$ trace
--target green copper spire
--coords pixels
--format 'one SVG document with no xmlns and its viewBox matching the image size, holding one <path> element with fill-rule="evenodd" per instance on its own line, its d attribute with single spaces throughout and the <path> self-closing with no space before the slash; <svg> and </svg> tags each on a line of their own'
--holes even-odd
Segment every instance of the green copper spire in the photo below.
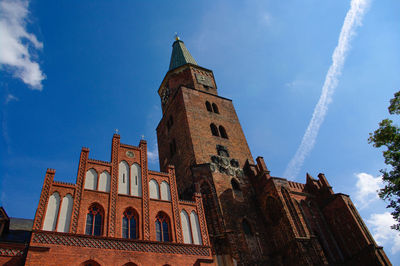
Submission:
<svg viewBox="0 0 400 266">
<path fill-rule="evenodd" d="M 184 42 L 180 40 L 178 36 L 174 37 L 176 39 L 172 46 L 173 47 L 170 64 L 169 69 L 170 70 L 174 69 L 178 67 L 186 64 L 189 63 L 197 65 L 197 63 L 193 57 L 191 55 L 184 44 Z"/>
</svg>

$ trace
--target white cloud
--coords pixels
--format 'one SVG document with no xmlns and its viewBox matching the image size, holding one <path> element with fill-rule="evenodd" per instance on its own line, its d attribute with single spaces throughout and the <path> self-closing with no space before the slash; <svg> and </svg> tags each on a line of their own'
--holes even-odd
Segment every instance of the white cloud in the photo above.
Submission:
<svg viewBox="0 0 400 266">
<path fill-rule="evenodd" d="M 293 80 L 284 84 L 284 86 L 290 89 L 297 89 L 307 87 L 315 86 L 312 81 L 297 78 Z"/>
<path fill-rule="evenodd" d="M 355 197 L 357 201 L 361 206 L 358 207 L 363 208 L 373 201 L 379 199 L 378 194 L 378 190 L 383 187 L 382 178 L 381 176 L 375 177 L 369 174 L 365 173 L 358 173 L 354 175 L 358 178 L 356 185 L 357 189 L 357 190 L 355 194 Z"/>
<path fill-rule="evenodd" d="M 149 162 L 154 163 L 158 161 L 158 147 L 156 143 L 151 150 L 149 149 L 147 150 L 147 154 Z"/>
<path fill-rule="evenodd" d="M 19 99 L 15 96 L 11 94 L 8 94 L 6 98 L 5 103 L 7 104 L 12 101 L 18 101 Z"/>
<path fill-rule="evenodd" d="M 391 245 L 391 253 L 394 254 L 400 251 L 400 234 L 398 231 L 391 229 L 391 226 L 396 223 L 392 216 L 389 212 L 385 212 L 380 214 L 376 213 L 371 215 L 367 222 L 376 242 L 380 245 Z"/>
<path fill-rule="evenodd" d="M 310 152 L 314 146 L 320 128 L 325 118 L 330 101 L 331 102 L 333 93 L 338 84 L 338 79 L 341 73 L 348 51 L 350 48 L 350 42 L 355 33 L 355 28 L 360 25 L 364 14 L 369 4 L 369 0 L 352 0 L 350 9 L 347 13 L 342 27 L 337 45 L 332 56 L 332 63 L 327 73 L 322 89 L 320 98 L 315 108 L 311 119 L 299 147 L 291 161 L 289 163 L 284 173 L 284 177 L 293 179 L 297 176 L 303 164 L 306 157 Z"/>
<path fill-rule="evenodd" d="M 29 13 L 28 9 L 29 1 L 17 0 L 0 0 L 0 48 L 0 69 L 4 69 L 10 71 L 14 77 L 20 78 L 24 83 L 28 84 L 31 88 L 41 90 L 42 88 L 42 81 L 45 77 L 40 68 L 39 64 L 32 59 L 32 54 L 35 50 L 43 48 L 43 43 L 39 42 L 34 34 L 28 33 L 26 29 L 27 19 Z"/>
</svg>

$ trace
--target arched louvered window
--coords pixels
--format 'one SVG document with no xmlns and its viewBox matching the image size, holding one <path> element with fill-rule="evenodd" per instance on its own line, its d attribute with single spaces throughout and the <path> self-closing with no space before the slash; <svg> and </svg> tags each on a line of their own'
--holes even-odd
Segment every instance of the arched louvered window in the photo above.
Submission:
<svg viewBox="0 0 400 266">
<path fill-rule="evenodd" d="M 86 221 L 86 227 L 85 234 L 90 235 L 98 236 L 102 235 L 103 220 L 104 214 L 103 208 L 99 205 L 97 204 L 93 204 L 88 210 Z"/>
<path fill-rule="evenodd" d="M 213 111 L 211 106 L 210 102 L 206 101 L 206 103 L 205 103 L 207 111 L 212 112 Z"/>
<path fill-rule="evenodd" d="M 225 128 L 223 126 L 219 126 L 219 128 L 220 136 L 223 138 L 229 139 L 228 138 Z"/>
<path fill-rule="evenodd" d="M 189 220 L 189 216 L 187 212 L 184 210 L 182 210 L 180 214 L 181 220 L 182 231 L 184 243 L 188 244 L 192 244 L 192 234 Z"/>
<path fill-rule="evenodd" d="M 49 198 L 45 217 L 44 221 L 43 230 L 50 231 L 54 231 L 56 228 L 56 226 L 58 215 L 60 203 L 60 196 L 58 192 L 54 192 Z"/>
<path fill-rule="evenodd" d="M 219 114 L 219 110 L 216 104 L 214 102 L 212 105 L 213 112 Z"/>
<path fill-rule="evenodd" d="M 169 218 L 165 213 L 161 212 L 156 216 L 155 224 L 156 234 L 156 239 L 157 241 L 166 242 L 170 242 L 171 240 L 170 224 L 170 220 Z"/>
<path fill-rule="evenodd" d="M 124 212 L 123 216 L 122 225 L 122 236 L 123 238 L 136 239 L 138 238 L 138 216 L 136 211 L 132 208 L 129 208 Z"/>
<path fill-rule="evenodd" d="M 72 212 L 73 200 L 71 194 L 67 194 L 63 199 L 62 201 L 59 218 L 57 226 L 57 231 L 60 232 L 69 232 L 70 221 Z"/>
<path fill-rule="evenodd" d="M 246 219 L 243 219 L 242 224 L 242 229 L 246 236 L 247 235 L 252 236 L 253 234 L 251 227 L 249 223 Z"/>
<path fill-rule="evenodd" d="M 210 126 L 211 132 L 213 136 L 219 136 L 218 130 L 215 124 L 210 124 Z"/>
<path fill-rule="evenodd" d="M 194 244 L 202 245 L 202 238 L 200 228 L 199 220 L 198 219 L 198 215 L 194 212 L 196 211 L 192 211 L 190 215 L 191 229 L 192 229 L 193 241 Z"/>
</svg>

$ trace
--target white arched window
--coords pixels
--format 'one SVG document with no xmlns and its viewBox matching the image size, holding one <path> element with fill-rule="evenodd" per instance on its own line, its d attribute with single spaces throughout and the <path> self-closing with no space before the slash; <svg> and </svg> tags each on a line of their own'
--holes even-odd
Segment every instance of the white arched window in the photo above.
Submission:
<svg viewBox="0 0 400 266">
<path fill-rule="evenodd" d="M 85 183 L 85 184 L 84 188 L 87 189 L 96 190 L 97 184 L 97 172 L 93 169 L 89 169 L 86 174 Z"/>
<path fill-rule="evenodd" d="M 136 163 L 134 163 L 131 167 L 131 195 L 136 196 L 142 196 L 142 188 L 141 171 L 141 167 Z"/>
<path fill-rule="evenodd" d="M 58 214 L 60 203 L 60 197 L 58 192 L 54 192 L 50 197 L 48 203 L 44 222 L 43 226 L 43 230 L 49 231 L 53 231 L 56 229 L 56 225 Z"/>
<path fill-rule="evenodd" d="M 109 192 L 110 190 L 110 182 L 111 178 L 109 172 L 105 171 L 103 171 L 100 175 L 99 179 L 98 190 L 100 191 Z"/>
<path fill-rule="evenodd" d="M 191 227 L 192 228 L 193 242 L 195 244 L 202 245 L 202 240 L 198 216 L 195 212 L 196 211 L 192 211 L 190 215 Z"/>
<path fill-rule="evenodd" d="M 129 194 L 129 166 L 127 162 L 125 161 L 121 161 L 119 164 L 119 180 L 118 193 L 121 194 Z"/>
<path fill-rule="evenodd" d="M 171 199 L 170 188 L 169 184 L 165 181 L 161 182 L 160 188 L 161 194 L 161 198 L 162 200 L 166 200 L 170 201 Z"/>
<path fill-rule="evenodd" d="M 184 210 L 182 210 L 180 214 L 181 219 L 182 231 L 183 235 L 184 243 L 190 244 L 194 243 L 192 241 L 191 231 L 190 226 L 189 217 L 186 211 Z"/>
<path fill-rule="evenodd" d="M 58 232 L 64 232 L 68 233 L 69 231 L 70 222 L 71 218 L 73 202 L 73 198 L 72 198 L 71 194 L 67 194 L 63 199 L 62 201 L 59 218 L 58 220 L 57 229 Z"/>
<path fill-rule="evenodd" d="M 159 190 L 159 186 L 156 180 L 152 179 L 149 182 L 149 190 L 150 198 L 156 199 L 160 199 Z"/>
</svg>

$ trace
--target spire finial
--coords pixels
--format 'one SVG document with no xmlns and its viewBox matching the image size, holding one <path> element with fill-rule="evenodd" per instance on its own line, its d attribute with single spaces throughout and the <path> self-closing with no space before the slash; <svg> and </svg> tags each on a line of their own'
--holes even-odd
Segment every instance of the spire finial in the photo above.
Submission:
<svg viewBox="0 0 400 266">
<path fill-rule="evenodd" d="M 175 34 L 175 40 L 177 41 L 181 39 L 179 37 L 176 31 Z"/>
</svg>

